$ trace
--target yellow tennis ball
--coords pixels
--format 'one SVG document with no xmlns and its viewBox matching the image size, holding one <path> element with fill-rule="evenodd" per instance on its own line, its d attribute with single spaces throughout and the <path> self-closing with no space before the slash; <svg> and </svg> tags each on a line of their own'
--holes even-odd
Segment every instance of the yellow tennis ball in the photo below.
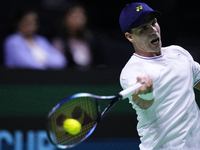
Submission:
<svg viewBox="0 0 200 150">
<path fill-rule="evenodd" d="M 63 123 L 63 128 L 70 134 L 74 135 L 78 134 L 81 130 L 81 124 L 78 120 L 74 119 L 66 119 Z"/>
</svg>

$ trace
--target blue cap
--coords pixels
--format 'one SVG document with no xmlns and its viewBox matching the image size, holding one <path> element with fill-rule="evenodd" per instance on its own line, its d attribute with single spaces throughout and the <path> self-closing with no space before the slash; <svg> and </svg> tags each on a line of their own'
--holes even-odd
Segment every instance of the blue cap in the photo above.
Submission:
<svg viewBox="0 0 200 150">
<path fill-rule="evenodd" d="M 125 35 L 125 33 L 133 28 L 136 28 L 140 26 L 146 17 L 149 13 L 153 12 L 160 15 L 161 13 L 158 11 L 154 10 L 147 5 L 148 4 L 142 3 L 130 3 L 132 4 L 127 4 L 123 10 L 122 11 L 119 18 L 119 23 L 122 31 Z"/>
</svg>

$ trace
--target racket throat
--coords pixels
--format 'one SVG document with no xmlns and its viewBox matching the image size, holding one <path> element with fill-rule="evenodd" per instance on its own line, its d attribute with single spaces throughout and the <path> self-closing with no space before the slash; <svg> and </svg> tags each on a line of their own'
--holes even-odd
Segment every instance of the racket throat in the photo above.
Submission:
<svg viewBox="0 0 200 150">
<path fill-rule="evenodd" d="M 120 100 L 122 99 L 120 98 L 114 98 L 116 99 L 112 99 L 111 102 L 108 100 L 105 101 L 109 101 L 109 104 L 106 105 L 106 107 L 104 107 L 100 104 L 98 104 L 98 108 L 100 113 L 100 118 L 102 119 L 106 114 L 106 112 L 107 114 L 109 110 Z M 102 106 L 103 108 L 104 109 L 101 108 Z"/>
</svg>

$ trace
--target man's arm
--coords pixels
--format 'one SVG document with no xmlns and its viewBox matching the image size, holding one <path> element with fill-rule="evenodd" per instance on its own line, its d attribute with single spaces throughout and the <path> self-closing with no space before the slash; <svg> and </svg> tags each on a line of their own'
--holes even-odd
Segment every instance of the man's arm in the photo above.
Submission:
<svg viewBox="0 0 200 150">
<path fill-rule="evenodd" d="M 200 90 L 200 82 L 198 82 L 195 86 L 196 89 Z"/>
</svg>

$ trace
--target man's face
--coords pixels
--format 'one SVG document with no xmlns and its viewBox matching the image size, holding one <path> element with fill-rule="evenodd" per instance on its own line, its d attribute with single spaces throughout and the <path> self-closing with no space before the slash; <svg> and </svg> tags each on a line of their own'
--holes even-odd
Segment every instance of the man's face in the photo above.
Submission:
<svg viewBox="0 0 200 150">
<path fill-rule="evenodd" d="M 150 52 L 160 52 L 162 44 L 161 42 L 160 27 L 158 23 L 157 24 L 157 20 L 154 15 L 155 14 L 149 14 L 145 19 L 142 24 L 138 27 L 131 30 L 130 34 L 132 35 L 132 42 L 135 49 L 136 53 L 138 52 L 139 54 L 142 53 L 142 54 Z"/>
</svg>

